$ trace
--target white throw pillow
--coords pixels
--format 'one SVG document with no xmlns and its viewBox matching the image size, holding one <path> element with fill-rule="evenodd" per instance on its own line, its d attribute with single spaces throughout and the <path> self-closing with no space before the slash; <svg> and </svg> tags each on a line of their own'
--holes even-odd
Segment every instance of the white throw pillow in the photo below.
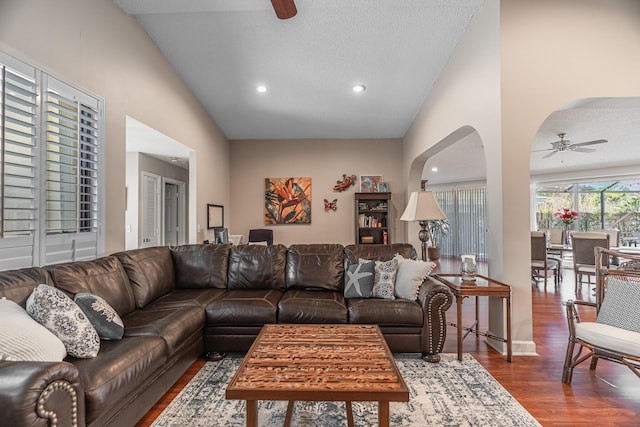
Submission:
<svg viewBox="0 0 640 427">
<path fill-rule="evenodd" d="M 420 286 L 426 277 L 435 267 L 435 263 L 415 260 L 407 259 L 398 254 L 394 257 L 398 262 L 398 270 L 396 275 L 394 292 L 396 297 L 402 299 L 415 300 Z"/>
<path fill-rule="evenodd" d="M 33 291 L 27 301 L 27 312 L 37 321 L 57 336 L 64 344 L 68 354 L 78 358 L 91 358 L 97 356 L 100 346 L 100 340 L 97 332 L 79 306 L 61 290 L 51 286 L 40 284 Z"/>
<path fill-rule="evenodd" d="M 13 301 L 2 298 L 0 302 L 0 360 L 17 361 L 46 361 L 51 362 L 62 361 L 67 354 L 64 345 L 60 339 L 33 319 L 22 307 Z"/>
</svg>

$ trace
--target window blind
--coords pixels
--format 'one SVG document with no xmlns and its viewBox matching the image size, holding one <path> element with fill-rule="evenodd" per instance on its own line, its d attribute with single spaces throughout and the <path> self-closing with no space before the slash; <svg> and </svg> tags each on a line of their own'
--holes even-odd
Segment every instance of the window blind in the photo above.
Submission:
<svg viewBox="0 0 640 427">
<path fill-rule="evenodd" d="M 441 251 L 443 256 L 458 256 L 464 253 L 476 254 L 479 260 L 487 260 L 487 251 L 486 234 L 487 230 L 486 209 L 486 187 L 476 187 L 474 188 L 464 188 L 439 191 L 434 191 L 435 196 L 448 218 L 450 224 L 449 235 L 443 239 Z"/>
<path fill-rule="evenodd" d="M 46 156 L 46 230 L 47 234 L 97 231 L 98 216 L 98 112 L 93 108 L 63 95 L 49 88 L 47 92 L 46 113 L 47 141 Z"/>
<path fill-rule="evenodd" d="M 1 206 L 0 237 L 30 234 L 35 230 L 35 157 L 36 135 L 36 85 L 35 80 L 1 65 L 0 74 L 0 166 L 1 170 L 0 179 L 0 200 Z"/>
</svg>

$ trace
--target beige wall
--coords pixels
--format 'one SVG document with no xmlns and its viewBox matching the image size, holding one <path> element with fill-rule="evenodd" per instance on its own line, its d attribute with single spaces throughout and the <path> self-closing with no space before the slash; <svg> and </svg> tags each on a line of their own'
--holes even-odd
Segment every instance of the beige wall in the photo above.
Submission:
<svg viewBox="0 0 640 427">
<path fill-rule="evenodd" d="M 404 208 L 405 200 L 403 190 L 405 186 L 404 173 L 401 168 L 402 146 L 400 140 L 384 139 L 380 140 L 337 140 L 231 141 L 231 215 L 225 217 L 231 234 L 244 234 L 246 239 L 250 228 L 270 228 L 274 230 L 274 241 L 288 245 L 294 243 L 333 243 L 348 244 L 355 243 L 354 193 L 358 191 L 357 185 L 344 192 L 333 192 L 333 187 L 342 174 L 382 174 L 392 193 L 392 208 L 394 215 L 392 238 L 393 242 L 405 242 L 404 229 L 397 219 Z M 265 226 L 263 218 L 264 194 L 264 180 L 268 177 L 312 177 L 312 221 L 310 225 L 279 225 Z M 324 212 L 324 199 L 331 200 L 338 198 L 338 207 L 336 211 Z"/>
<path fill-rule="evenodd" d="M 476 131 L 484 144 L 487 164 L 487 183 L 489 195 L 489 232 L 490 274 L 513 286 L 513 327 L 514 351 L 521 354 L 536 351 L 532 342 L 529 225 L 529 173 L 530 147 L 537 129 L 551 112 L 576 99 L 594 97 L 639 96 L 640 86 L 640 3 L 635 0 L 541 0 L 490 0 L 474 19 L 432 92 L 425 102 L 405 138 L 404 168 L 410 168 L 408 190 L 415 189 L 425 160 L 437 145 Z M 493 301 L 490 326 L 492 330 L 500 330 L 502 317 L 499 308 Z"/>
<path fill-rule="evenodd" d="M 106 113 L 106 180 L 105 253 L 125 249 L 125 131 L 126 115 L 130 116 L 196 151 L 196 163 L 191 171 L 196 178 L 197 190 L 191 205 L 196 211 L 196 224 L 191 224 L 194 230 L 188 234 L 195 237 L 197 224 L 206 224 L 206 203 L 228 204 L 229 196 L 228 159 L 228 142 L 194 96 L 178 76 L 156 46 L 134 19 L 126 15 L 110 0 L 1 0 L 0 5 L 0 49 L 59 78 L 105 99 Z"/>
</svg>

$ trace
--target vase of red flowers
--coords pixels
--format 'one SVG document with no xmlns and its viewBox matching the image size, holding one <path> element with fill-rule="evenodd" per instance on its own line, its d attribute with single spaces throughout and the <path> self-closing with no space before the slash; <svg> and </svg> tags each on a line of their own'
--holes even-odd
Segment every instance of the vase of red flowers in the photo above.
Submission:
<svg viewBox="0 0 640 427">
<path fill-rule="evenodd" d="M 570 229 L 576 220 L 579 214 L 575 211 L 571 210 L 568 208 L 561 208 L 553 214 L 562 224 L 563 229 L 565 234 L 565 243 L 570 245 Z"/>
</svg>

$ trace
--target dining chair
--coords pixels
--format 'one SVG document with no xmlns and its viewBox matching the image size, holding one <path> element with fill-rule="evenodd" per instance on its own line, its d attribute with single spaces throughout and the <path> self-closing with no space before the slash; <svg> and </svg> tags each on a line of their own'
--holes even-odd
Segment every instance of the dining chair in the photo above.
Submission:
<svg viewBox="0 0 640 427">
<path fill-rule="evenodd" d="M 562 377 L 562 383 L 571 384 L 574 367 L 590 359 L 590 369 L 595 371 L 599 358 L 628 366 L 636 376 L 640 377 L 640 318 L 637 314 L 640 307 L 640 255 L 636 255 L 609 250 L 599 246 L 595 251 L 594 257 L 596 269 L 596 301 L 568 301 L 564 302 L 569 326 L 569 336 Z M 596 316 L 595 322 L 580 322 L 578 306 L 581 314 L 584 307 L 595 308 Z M 617 268 L 609 268 L 614 257 L 621 261 Z M 574 352 L 577 344 L 579 346 L 578 351 Z M 587 354 L 581 354 L 586 348 Z"/>
<path fill-rule="evenodd" d="M 544 278 L 545 291 L 546 290 L 548 279 L 548 272 L 552 270 L 556 288 L 560 283 L 561 279 L 561 260 L 559 259 L 549 257 L 547 251 L 547 242 L 546 233 L 541 231 L 531 231 L 531 271 L 533 280 L 537 283 L 537 279 Z"/>
<path fill-rule="evenodd" d="M 249 229 L 248 242 L 251 243 L 255 243 L 266 242 L 267 245 L 273 245 L 273 230 L 269 229 Z"/>
<path fill-rule="evenodd" d="M 542 229 L 538 230 L 545 233 L 547 237 L 547 241 L 548 245 L 565 245 L 565 233 L 563 229 L 555 228 L 550 228 L 548 229 Z M 563 256 L 563 250 L 555 250 L 548 247 L 547 249 L 548 255 L 561 260 Z"/>
<path fill-rule="evenodd" d="M 583 276 L 587 275 L 587 283 L 591 285 L 591 276 L 596 276 L 595 249 L 597 247 L 610 248 L 609 234 L 598 232 L 571 232 L 573 260 L 575 277 L 575 292 L 577 293 L 583 282 Z"/>
</svg>

